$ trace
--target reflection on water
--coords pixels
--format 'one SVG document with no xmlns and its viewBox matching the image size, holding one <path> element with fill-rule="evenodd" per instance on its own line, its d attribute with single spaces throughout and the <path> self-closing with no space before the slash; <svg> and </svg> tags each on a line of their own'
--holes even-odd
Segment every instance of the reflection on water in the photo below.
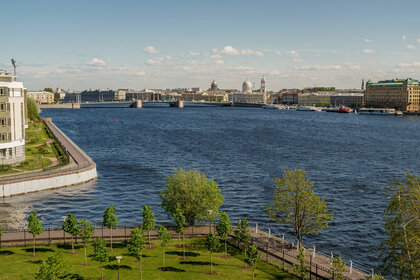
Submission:
<svg viewBox="0 0 420 280">
<path fill-rule="evenodd" d="M 81 218 L 100 221 L 104 211 L 111 203 L 115 204 L 120 222 L 141 223 L 141 209 L 146 204 L 151 206 L 159 223 L 170 220 L 161 208 L 158 193 L 164 186 L 164 178 L 173 172 L 174 167 L 200 170 L 218 183 L 225 198 L 223 209 L 231 216 L 232 222 L 236 224 L 240 218 L 248 218 L 252 227 L 257 222 L 264 231 L 269 227 L 276 236 L 285 233 L 288 240 L 295 241 L 292 234 L 269 220 L 264 210 L 265 205 L 272 199 L 273 177 L 281 176 L 284 169 L 296 167 L 305 169 L 316 188 L 316 193 L 322 197 L 333 212 L 333 219 L 328 228 L 316 236 L 305 237 L 304 242 L 308 247 L 315 243 L 318 250 L 338 253 L 346 259 L 350 259 L 375 266 L 378 258 L 377 246 L 383 238 L 383 212 L 387 203 L 383 188 L 392 179 L 401 179 L 405 168 L 417 174 L 420 170 L 420 155 L 419 142 L 420 118 L 368 116 L 345 114 L 268 110 L 248 108 L 145 108 L 141 109 L 100 108 L 74 110 L 44 110 L 42 115 L 50 117 L 67 135 L 90 155 L 97 164 L 99 179 L 84 185 L 14 197 L 3 201 L 24 213 L 34 209 L 39 212 L 45 223 L 58 222 L 70 212 Z M 8 215 L 18 217 L 11 220 L 22 222 L 22 214 Z"/>
</svg>

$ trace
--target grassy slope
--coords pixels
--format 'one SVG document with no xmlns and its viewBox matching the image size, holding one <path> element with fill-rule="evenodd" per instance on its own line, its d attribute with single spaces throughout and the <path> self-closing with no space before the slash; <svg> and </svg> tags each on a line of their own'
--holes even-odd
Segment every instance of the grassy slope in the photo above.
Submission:
<svg viewBox="0 0 420 280">
<path fill-rule="evenodd" d="M 143 271 L 143 279 L 252 279 L 251 269 L 243 269 L 243 262 L 241 254 L 237 250 L 230 248 L 231 257 L 227 259 L 221 258 L 223 252 L 213 253 L 213 270 L 218 275 L 209 275 L 205 273 L 210 271 L 209 253 L 204 246 L 203 240 L 196 239 L 187 241 L 187 259 L 184 264 L 182 259 L 182 249 L 175 248 L 176 240 L 171 241 L 166 250 L 166 266 L 171 267 L 173 271 L 162 272 L 158 269 L 162 266 L 162 250 L 158 242 L 154 243 L 155 248 L 151 250 L 144 250 Z M 33 279 L 35 273 L 38 269 L 42 260 L 57 252 L 62 252 L 64 257 L 72 266 L 71 272 L 75 279 L 98 279 L 100 275 L 99 263 L 92 261 L 89 256 L 93 251 L 92 245 L 88 247 L 88 258 L 89 266 L 84 266 L 84 257 L 83 248 L 79 243 L 76 247 L 77 255 L 69 254 L 71 246 L 65 248 L 61 245 L 52 245 L 48 247 L 39 247 L 35 258 L 30 256 L 32 251 L 32 247 L 16 247 L 0 249 L 0 279 Z M 110 252 L 111 261 L 104 264 L 104 278 L 109 279 L 117 279 L 117 263 L 114 256 L 122 255 L 120 271 L 121 279 L 139 279 L 139 264 L 134 262 L 134 258 L 130 257 L 124 243 L 114 244 L 114 251 Z M 280 270 L 273 266 L 260 261 L 256 270 L 256 279 L 298 279 Z"/>
</svg>

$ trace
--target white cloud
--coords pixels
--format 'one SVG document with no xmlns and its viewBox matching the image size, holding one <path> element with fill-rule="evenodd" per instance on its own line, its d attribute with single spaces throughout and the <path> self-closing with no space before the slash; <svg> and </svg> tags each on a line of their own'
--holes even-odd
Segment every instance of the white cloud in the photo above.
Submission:
<svg viewBox="0 0 420 280">
<path fill-rule="evenodd" d="M 315 54 L 316 57 L 320 57 L 320 54 L 318 53 Z"/>
<path fill-rule="evenodd" d="M 214 60 L 218 60 L 222 59 L 222 56 L 220 55 L 215 54 L 217 55 L 211 55 L 210 58 Z"/>
<path fill-rule="evenodd" d="M 407 39 L 407 36 L 406 35 L 402 35 L 402 40 L 406 41 L 405 40 Z"/>
<path fill-rule="evenodd" d="M 402 63 L 398 64 L 398 67 L 401 68 L 420 68 L 420 62 L 413 62 L 411 63 Z"/>
<path fill-rule="evenodd" d="M 229 68 L 229 70 L 234 71 L 241 71 L 248 72 L 252 72 L 255 70 L 252 67 L 248 66 L 237 66 Z"/>
<path fill-rule="evenodd" d="M 344 63 L 344 65 L 345 65 L 347 69 L 352 70 L 353 70 L 357 71 L 361 69 L 362 68 L 358 65 L 355 65 L 351 63 Z"/>
<path fill-rule="evenodd" d="M 97 58 L 95 58 L 91 59 L 89 62 L 85 63 L 90 66 L 103 67 L 104 67 L 108 64 L 103 60 L 101 60 Z"/>
<path fill-rule="evenodd" d="M 199 56 L 202 55 L 198 52 L 190 51 L 190 55 L 193 56 Z"/>
<path fill-rule="evenodd" d="M 165 56 L 164 60 L 165 59 L 166 60 L 170 60 L 174 59 L 170 56 Z"/>
<path fill-rule="evenodd" d="M 282 55 L 282 53 L 278 50 L 276 50 L 276 54 L 278 55 Z"/>
<path fill-rule="evenodd" d="M 342 68 L 342 66 L 340 65 L 328 65 L 324 66 L 318 65 L 309 65 L 307 66 L 302 66 L 301 69 L 304 70 L 314 71 L 319 70 L 338 70 Z"/>
<path fill-rule="evenodd" d="M 160 52 L 160 51 L 155 48 L 156 47 L 150 46 L 146 46 L 148 47 L 144 48 L 143 52 L 145 53 L 152 54 L 156 54 Z"/>
<path fill-rule="evenodd" d="M 417 48 L 413 45 L 409 44 L 405 47 L 408 49 L 415 49 Z"/>
<path fill-rule="evenodd" d="M 215 59 L 214 64 L 223 65 L 224 64 L 224 60 L 220 59 L 217 60 L 216 61 Z"/>
<path fill-rule="evenodd" d="M 298 59 L 296 58 L 291 61 L 294 63 L 301 63 L 304 61 L 302 59 Z"/>
<path fill-rule="evenodd" d="M 375 52 L 374 50 L 370 49 L 365 49 L 361 51 L 366 54 L 371 54 Z"/>
<path fill-rule="evenodd" d="M 134 75 L 137 76 L 144 76 L 147 74 L 145 72 L 141 71 L 139 72 L 135 72 Z"/>
<path fill-rule="evenodd" d="M 416 40 L 420 45 L 420 38 Z"/>
<path fill-rule="evenodd" d="M 119 66 L 115 68 L 115 70 L 120 71 L 124 71 L 128 69 L 128 67 L 126 66 Z"/>
<path fill-rule="evenodd" d="M 156 58 L 152 59 L 149 59 L 145 61 L 145 64 L 155 66 L 160 64 L 161 62 L 161 60 Z"/>
<path fill-rule="evenodd" d="M 219 51 L 217 48 L 213 49 L 212 50 L 213 54 L 220 54 L 236 56 L 241 56 L 239 55 L 248 56 L 264 56 L 264 55 L 261 51 L 249 49 L 244 49 L 242 50 L 233 48 L 232 46 L 226 46 L 221 50 Z"/>
<path fill-rule="evenodd" d="M 364 39 L 364 42 L 369 43 L 373 42 L 373 40 L 368 39 Z"/>
<path fill-rule="evenodd" d="M 287 55 L 291 57 L 298 58 L 296 57 L 300 57 L 300 54 L 293 50 L 291 50 L 287 52 Z"/>
</svg>

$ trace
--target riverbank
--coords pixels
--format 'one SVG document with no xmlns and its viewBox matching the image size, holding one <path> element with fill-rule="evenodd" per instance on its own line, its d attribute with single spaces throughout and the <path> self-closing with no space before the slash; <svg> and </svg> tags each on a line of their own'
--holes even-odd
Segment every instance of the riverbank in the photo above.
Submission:
<svg viewBox="0 0 420 280">
<path fill-rule="evenodd" d="M 82 150 L 56 126 L 52 123 L 51 119 L 43 119 L 44 123 L 51 133 L 55 141 L 59 144 L 61 148 L 72 160 L 69 166 L 52 170 L 33 173 L 18 174 L 11 176 L 0 178 L 0 194 L 2 197 L 6 197 L 44 190 L 52 189 L 84 183 L 96 178 L 97 176 L 96 165 L 88 155 Z"/>
</svg>

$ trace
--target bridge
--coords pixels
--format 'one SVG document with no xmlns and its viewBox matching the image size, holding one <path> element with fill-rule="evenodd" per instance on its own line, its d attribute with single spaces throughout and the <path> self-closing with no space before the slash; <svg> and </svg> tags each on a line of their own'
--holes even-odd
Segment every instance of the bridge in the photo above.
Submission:
<svg viewBox="0 0 420 280">
<path fill-rule="evenodd" d="M 157 100 L 153 101 L 143 100 L 137 100 L 135 101 L 112 101 L 100 102 L 84 103 L 80 103 L 80 108 L 92 108 L 97 107 L 103 105 L 121 105 L 133 108 L 138 108 L 147 107 L 148 104 L 152 105 L 161 104 L 167 104 L 171 107 L 183 108 L 184 106 L 193 107 L 199 107 L 201 106 L 206 107 L 210 106 L 219 107 L 231 107 L 233 103 L 229 102 L 201 102 L 193 101 L 171 100 Z"/>
</svg>

